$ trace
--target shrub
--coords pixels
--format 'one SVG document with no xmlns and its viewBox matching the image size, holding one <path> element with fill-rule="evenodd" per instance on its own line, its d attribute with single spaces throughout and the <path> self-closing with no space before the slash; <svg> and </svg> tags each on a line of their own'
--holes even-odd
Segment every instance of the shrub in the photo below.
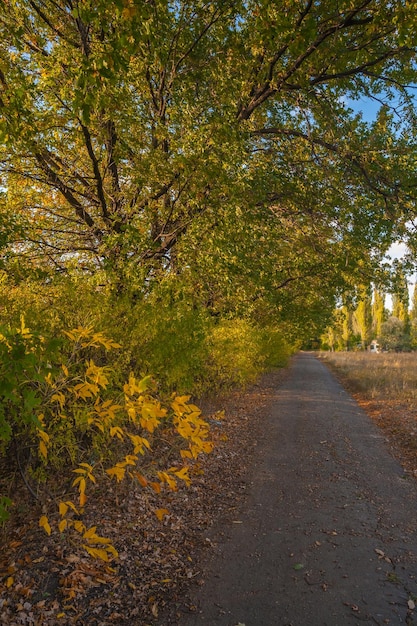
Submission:
<svg viewBox="0 0 417 626">
<path fill-rule="evenodd" d="M 78 503 L 69 495 L 57 502 L 60 519 L 57 525 L 59 532 L 70 530 L 79 534 L 87 551 L 93 556 L 108 560 L 117 554 L 111 542 L 85 526 L 78 518 L 87 502 L 87 492 L 99 478 L 115 479 L 118 483 L 128 477 L 144 487 L 159 492 L 165 487 L 176 491 L 179 480 L 189 485 L 191 465 L 200 454 L 211 452 L 212 445 L 209 439 L 209 427 L 196 406 L 189 403 L 189 396 L 174 394 L 169 398 L 159 397 L 151 376 L 140 380 L 132 372 L 122 388 L 112 384 L 112 370 L 108 365 L 97 365 L 99 359 L 103 360 L 102 351 L 117 350 L 121 346 L 100 332 L 80 327 L 64 333 L 61 342 L 47 340 L 29 330 L 22 319 L 20 329 L 4 329 L 0 337 L 0 365 L 2 380 L 0 391 L 0 436 L 1 450 L 4 456 L 12 439 L 20 453 L 25 452 L 26 470 L 31 472 L 32 479 L 42 479 L 50 485 L 54 478 L 54 470 L 70 466 L 76 475 L 71 485 L 78 490 Z M 7 518 L 10 500 L 4 495 L 0 499 L 0 520 Z M 43 514 L 39 523 L 49 535 L 53 531 L 49 519 Z M 162 439 L 165 449 L 163 461 L 152 454 Z M 92 359 L 96 351 L 98 359 Z"/>
</svg>

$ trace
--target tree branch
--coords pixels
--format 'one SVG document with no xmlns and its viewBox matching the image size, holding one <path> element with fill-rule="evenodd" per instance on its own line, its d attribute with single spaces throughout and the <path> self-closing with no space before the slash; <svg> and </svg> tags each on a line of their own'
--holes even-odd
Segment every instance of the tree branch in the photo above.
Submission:
<svg viewBox="0 0 417 626">
<path fill-rule="evenodd" d="M 73 208 L 78 216 L 93 232 L 97 237 L 101 239 L 103 235 L 102 231 L 96 227 L 94 220 L 72 193 L 64 182 L 60 178 L 56 172 L 51 168 L 45 156 L 38 152 L 34 155 L 39 165 L 55 188 L 58 189 L 67 201 Z"/>
<path fill-rule="evenodd" d="M 92 165 L 94 174 L 94 178 L 96 183 L 97 194 L 99 199 L 102 210 L 102 216 L 104 220 L 108 223 L 110 217 L 108 212 L 107 205 L 104 194 L 103 180 L 101 175 L 98 161 L 95 155 L 93 147 L 90 133 L 88 129 L 85 125 L 80 122 L 85 141 L 86 146 Z"/>
</svg>

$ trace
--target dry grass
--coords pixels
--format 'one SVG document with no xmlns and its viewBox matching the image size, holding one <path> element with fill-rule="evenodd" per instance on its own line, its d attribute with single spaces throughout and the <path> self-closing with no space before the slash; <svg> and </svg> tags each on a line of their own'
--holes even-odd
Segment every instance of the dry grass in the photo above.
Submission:
<svg viewBox="0 0 417 626">
<path fill-rule="evenodd" d="M 349 380 L 354 389 L 376 400 L 391 400 L 409 404 L 417 409 L 417 353 L 391 353 L 373 354 L 365 352 L 337 352 L 333 353 L 327 352 L 320 355 L 329 365 L 335 368 L 345 377 Z"/>
<path fill-rule="evenodd" d="M 417 353 L 393 353 L 373 354 L 362 352 L 349 352 L 331 353 L 320 353 L 320 357 L 336 374 L 341 381 L 371 418 L 383 432 L 392 452 L 398 459 L 407 472 L 417 478 Z"/>
</svg>

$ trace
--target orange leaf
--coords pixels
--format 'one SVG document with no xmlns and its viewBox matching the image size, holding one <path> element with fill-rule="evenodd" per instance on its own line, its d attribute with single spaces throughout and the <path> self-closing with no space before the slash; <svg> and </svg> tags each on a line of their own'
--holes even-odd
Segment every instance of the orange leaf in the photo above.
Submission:
<svg viewBox="0 0 417 626">
<path fill-rule="evenodd" d="M 148 481 L 147 480 L 144 476 L 137 472 L 135 472 L 135 476 L 138 481 L 142 487 L 146 487 L 148 485 Z"/>
</svg>

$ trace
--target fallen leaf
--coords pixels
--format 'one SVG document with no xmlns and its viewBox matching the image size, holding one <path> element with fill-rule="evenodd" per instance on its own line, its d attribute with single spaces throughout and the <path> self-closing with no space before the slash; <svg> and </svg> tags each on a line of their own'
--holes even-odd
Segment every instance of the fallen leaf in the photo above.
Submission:
<svg viewBox="0 0 417 626">
<path fill-rule="evenodd" d="M 48 519 L 44 514 L 39 520 L 39 526 L 43 528 L 48 535 L 52 534 L 51 533 L 51 529 Z"/>
<path fill-rule="evenodd" d="M 294 570 L 298 571 L 299 570 L 303 569 L 304 568 L 304 564 L 300 563 L 298 563 L 294 565 Z"/>
<path fill-rule="evenodd" d="M 169 512 L 168 510 L 164 508 L 161 508 L 154 511 L 159 521 L 161 521 L 163 520 L 165 516 L 169 514 Z"/>
</svg>

